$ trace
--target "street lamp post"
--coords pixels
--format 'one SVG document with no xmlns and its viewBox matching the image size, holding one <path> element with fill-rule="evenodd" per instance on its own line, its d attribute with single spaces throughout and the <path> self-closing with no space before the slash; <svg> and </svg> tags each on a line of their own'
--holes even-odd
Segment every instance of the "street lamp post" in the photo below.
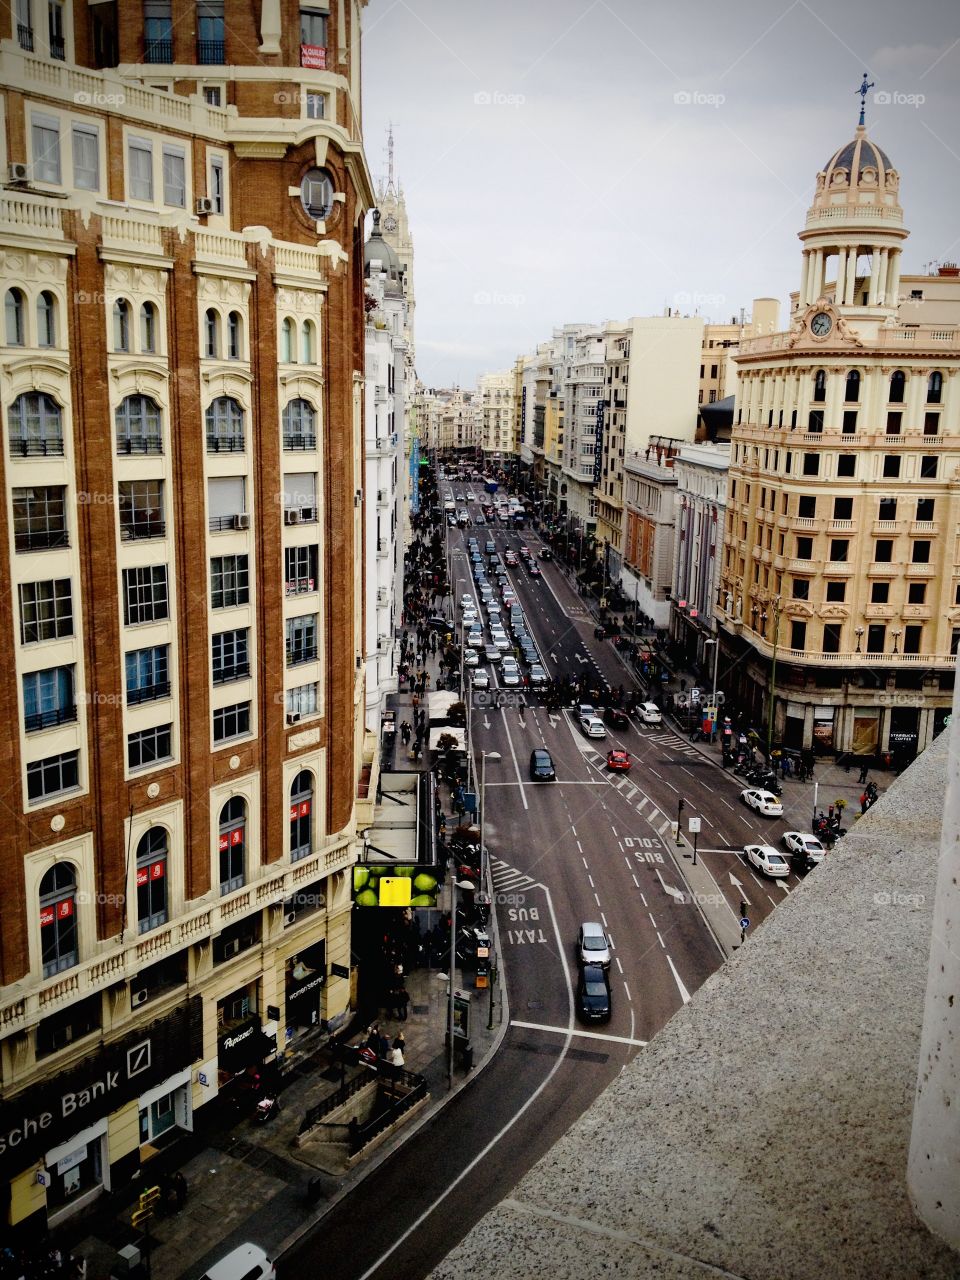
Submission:
<svg viewBox="0 0 960 1280">
<path fill-rule="evenodd" d="M 488 759 L 493 762 L 499 762 L 502 758 L 501 754 L 495 750 L 490 752 L 483 750 L 481 755 L 480 804 L 480 838 L 481 860 L 481 888 L 486 891 L 489 880 L 489 869 L 487 852 L 485 842 L 485 777 L 486 763 Z"/>
<path fill-rule="evenodd" d="M 779 622 L 781 603 L 780 596 L 775 596 L 774 601 L 774 632 L 772 658 L 770 690 L 770 703 L 768 713 L 767 740 L 767 762 L 769 767 L 771 760 L 776 691 L 776 666 L 779 637 Z"/>
<path fill-rule="evenodd" d="M 718 666 L 720 647 L 719 637 L 707 639 L 704 643 L 704 647 L 713 646 L 714 650 L 713 676 L 712 689 L 711 706 L 714 710 L 714 718 L 712 722 L 711 735 L 711 742 L 713 742 L 718 716 L 717 700 Z"/>
<path fill-rule="evenodd" d="M 449 976 L 448 1035 L 449 1039 L 448 1058 L 448 1088 L 452 1089 L 454 1060 L 455 982 L 457 918 L 457 889 L 474 889 L 470 881 L 456 879 L 456 862 L 453 858 L 450 863 L 451 869 L 451 922 Z"/>
</svg>

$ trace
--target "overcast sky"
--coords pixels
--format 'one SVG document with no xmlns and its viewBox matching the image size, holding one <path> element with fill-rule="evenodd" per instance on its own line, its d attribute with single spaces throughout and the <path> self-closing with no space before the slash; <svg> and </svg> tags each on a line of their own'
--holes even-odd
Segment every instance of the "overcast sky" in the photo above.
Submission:
<svg viewBox="0 0 960 1280">
<path fill-rule="evenodd" d="M 799 283 L 801 229 L 818 171 L 855 130 L 863 70 L 876 84 L 867 97 L 867 128 L 901 173 L 901 197 L 909 230 L 903 270 L 918 273 L 931 261 L 960 258 L 960 4 L 952 0 L 666 0 L 371 0 L 364 11 L 364 132 L 368 161 L 375 176 L 386 173 L 386 125 L 393 120 L 396 156 L 415 242 L 417 372 L 428 386 L 472 386 L 480 372 L 504 368 L 564 322 L 592 322 L 661 313 L 666 306 L 724 321 L 762 295 L 785 299 Z"/>
</svg>

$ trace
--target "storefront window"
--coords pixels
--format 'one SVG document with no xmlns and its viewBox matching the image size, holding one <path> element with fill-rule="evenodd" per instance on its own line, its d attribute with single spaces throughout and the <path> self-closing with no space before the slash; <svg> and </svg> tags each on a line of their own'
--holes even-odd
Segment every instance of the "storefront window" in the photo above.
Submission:
<svg viewBox="0 0 960 1280">
<path fill-rule="evenodd" d="M 47 1208 L 48 1212 L 64 1206 L 75 1200 L 80 1196 L 101 1186 L 103 1177 L 102 1136 L 98 1136 L 73 1150 L 57 1156 L 52 1162 L 48 1155 L 47 1166 L 50 1176 L 50 1183 L 47 1190 Z"/>
</svg>

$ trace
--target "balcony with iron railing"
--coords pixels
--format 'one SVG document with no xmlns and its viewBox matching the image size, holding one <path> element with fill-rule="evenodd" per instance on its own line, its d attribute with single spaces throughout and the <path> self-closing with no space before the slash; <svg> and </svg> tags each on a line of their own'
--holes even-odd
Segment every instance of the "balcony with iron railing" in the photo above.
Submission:
<svg viewBox="0 0 960 1280">
<path fill-rule="evenodd" d="M 49 52 L 51 58 L 60 61 L 65 61 L 66 56 L 65 41 L 63 37 L 51 35 L 49 39 Z"/>
<path fill-rule="evenodd" d="M 35 530 L 15 532 L 15 550 L 19 552 L 64 548 L 69 547 L 69 536 L 66 528 L 62 526 Z"/>
<path fill-rule="evenodd" d="M 24 716 L 24 731 L 29 733 L 77 721 L 77 709 L 75 703 L 67 706 L 54 708 Z"/>
<path fill-rule="evenodd" d="M 122 455 L 161 455 L 163 451 L 163 444 L 161 435 L 148 435 L 144 436 L 128 436 L 120 437 L 117 442 L 117 452 Z"/>
<path fill-rule="evenodd" d="M 34 52 L 34 32 L 31 26 L 19 23 L 17 25 L 17 38 L 20 48 L 27 52 Z"/>
<path fill-rule="evenodd" d="M 158 700 L 168 697 L 171 691 L 171 681 L 163 681 L 128 689 L 126 696 L 127 705 L 138 705 L 150 701 Z"/>
<path fill-rule="evenodd" d="M 317 642 L 291 646 L 286 648 L 286 666 L 292 667 L 316 660 L 318 653 Z"/>
<path fill-rule="evenodd" d="M 173 60 L 173 42 L 171 38 L 146 38 L 144 44 L 144 62 L 150 64 L 171 64 Z"/>
<path fill-rule="evenodd" d="M 64 453 L 64 442 L 62 436 L 56 437 L 52 436 L 44 438 L 18 438 L 10 440 L 10 450 L 12 455 L 23 457 L 62 457 Z"/>
<path fill-rule="evenodd" d="M 317 449 L 317 437 L 315 433 L 285 433 L 283 437 L 283 449 L 290 451 L 305 451 Z"/>
<path fill-rule="evenodd" d="M 248 677 L 250 673 L 250 665 L 248 659 L 230 664 L 222 664 L 213 668 L 213 684 L 218 685 L 228 683 Z"/>
<path fill-rule="evenodd" d="M 140 519 L 121 519 L 121 541 L 140 541 L 161 538 L 166 536 L 164 519 L 144 517 Z"/>
<path fill-rule="evenodd" d="M 245 437 L 243 433 L 223 435 L 208 433 L 206 437 L 206 448 L 209 453 L 236 453 L 245 451 Z"/>
<path fill-rule="evenodd" d="M 223 65 L 225 61 L 225 45 L 223 39 L 202 39 L 197 41 L 197 63 L 201 65 Z"/>
</svg>

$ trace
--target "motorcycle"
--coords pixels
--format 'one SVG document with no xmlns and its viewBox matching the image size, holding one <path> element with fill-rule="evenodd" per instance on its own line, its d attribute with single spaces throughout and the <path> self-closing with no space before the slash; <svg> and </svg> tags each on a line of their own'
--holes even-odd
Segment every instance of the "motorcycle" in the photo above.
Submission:
<svg viewBox="0 0 960 1280">
<path fill-rule="evenodd" d="M 280 1112 L 280 1105 L 279 1101 L 276 1097 L 264 1096 L 257 1104 L 254 1115 L 254 1119 L 256 1123 L 264 1123 L 275 1117 Z"/>
</svg>

